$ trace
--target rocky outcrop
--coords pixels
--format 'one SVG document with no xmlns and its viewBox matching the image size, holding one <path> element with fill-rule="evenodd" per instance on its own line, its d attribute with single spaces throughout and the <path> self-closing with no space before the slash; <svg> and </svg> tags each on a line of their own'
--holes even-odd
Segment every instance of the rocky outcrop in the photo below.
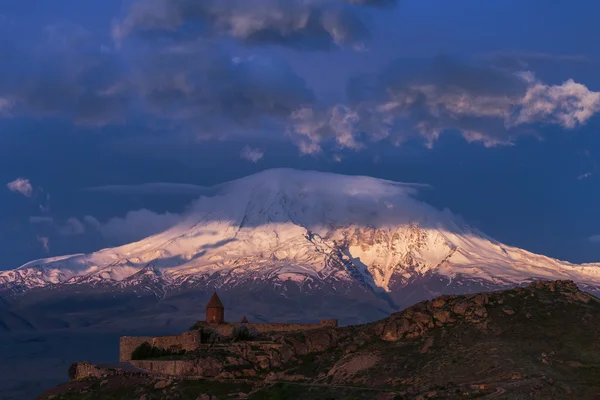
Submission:
<svg viewBox="0 0 600 400">
<path fill-rule="evenodd" d="M 69 377 L 72 380 L 78 380 L 90 378 L 98 378 L 106 376 L 109 372 L 108 370 L 96 366 L 87 362 L 79 362 L 71 365 L 68 371 Z"/>
<path fill-rule="evenodd" d="M 380 361 L 380 357 L 376 355 L 368 353 L 358 353 L 349 355 L 343 358 L 332 367 L 327 374 L 333 384 L 334 383 L 345 382 L 352 378 L 359 373 L 364 371 L 374 366 Z"/>
<path fill-rule="evenodd" d="M 537 281 L 527 286 L 504 291 L 459 296 L 455 295 L 442 296 L 430 301 L 425 301 L 417 304 L 402 312 L 393 314 L 389 317 L 375 324 L 374 330 L 381 339 L 388 341 L 407 340 L 422 337 L 434 328 L 461 323 L 467 323 L 484 330 L 488 328 L 489 316 L 488 309 L 493 306 L 502 305 L 505 296 L 523 298 L 535 296 L 537 291 L 543 291 L 555 294 L 552 300 L 558 303 L 598 301 L 595 297 L 579 290 L 576 284 L 572 281 Z M 507 306 L 501 310 L 507 315 L 512 316 L 516 312 Z"/>
<path fill-rule="evenodd" d="M 78 362 L 73 364 L 69 367 L 68 372 L 69 378 L 74 381 L 79 380 L 83 380 L 93 378 L 105 378 L 111 376 L 133 376 L 148 375 L 145 371 L 138 369 L 130 364 L 124 363 L 108 367 L 96 365 L 86 362 Z"/>
<path fill-rule="evenodd" d="M 221 372 L 225 364 L 213 357 L 200 357 L 192 360 L 133 360 L 129 362 L 136 367 L 155 374 L 181 376 L 215 377 Z"/>
</svg>

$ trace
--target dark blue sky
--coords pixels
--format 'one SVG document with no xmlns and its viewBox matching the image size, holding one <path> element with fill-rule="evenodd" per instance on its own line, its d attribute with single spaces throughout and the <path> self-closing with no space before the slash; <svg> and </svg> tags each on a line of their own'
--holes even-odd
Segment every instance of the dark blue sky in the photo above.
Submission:
<svg viewBox="0 0 600 400">
<path fill-rule="evenodd" d="M 211 185 L 274 167 L 294 167 L 431 184 L 419 196 L 439 208 L 448 207 L 476 227 L 506 243 L 574 262 L 600 261 L 600 208 L 600 93 L 600 29 L 597 24 L 600 4 L 593 1 L 488 1 L 402 0 L 392 7 L 365 0 L 363 5 L 337 0 L 321 0 L 310 6 L 295 0 L 198 1 L 192 0 L 154 1 L 149 0 L 89 2 L 62 0 L 31 2 L 0 2 L 0 184 L 0 269 L 12 268 L 34 258 L 93 250 L 134 240 L 171 224 L 195 196 L 171 186 L 148 193 L 126 194 L 85 190 L 91 187 L 159 182 Z"/>
</svg>

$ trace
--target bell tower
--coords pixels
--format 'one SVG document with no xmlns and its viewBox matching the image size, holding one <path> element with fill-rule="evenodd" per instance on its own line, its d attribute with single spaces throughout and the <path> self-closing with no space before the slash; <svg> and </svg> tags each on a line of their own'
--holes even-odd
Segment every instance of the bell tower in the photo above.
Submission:
<svg viewBox="0 0 600 400">
<path fill-rule="evenodd" d="M 215 291 L 209 301 L 206 307 L 206 323 L 215 323 L 217 324 L 224 323 L 224 306 Z"/>
</svg>

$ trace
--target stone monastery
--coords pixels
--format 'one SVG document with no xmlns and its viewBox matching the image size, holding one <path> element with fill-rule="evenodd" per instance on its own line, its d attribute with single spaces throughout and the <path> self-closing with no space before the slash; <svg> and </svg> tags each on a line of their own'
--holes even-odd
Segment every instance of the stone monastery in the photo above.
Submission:
<svg viewBox="0 0 600 400">
<path fill-rule="evenodd" d="M 230 336 L 235 328 L 244 326 L 258 333 L 275 332 L 284 332 L 301 331 L 325 327 L 338 327 L 338 321 L 334 319 L 322 320 L 318 323 L 312 324 L 286 323 L 252 323 L 244 316 L 240 323 L 225 322 L 225 308 L 215 291 L 206 306 L 206 317 L 205 321 L 198 321 L 195 326 L 208 328 L 215 332 L 222 337 Z M 155 337 L 135 336 L 125 336 L 120 338 L 120 361 L 130 361 L 132 357 L 132 352 L 143 343 L 146 342 L 153 346 L 176 351 L 181 350 L 190 351 L 199 350 L 202 346 L 201 333 L 199 329 L 194 329 L 178 335 L 160 336 Z"/>
</svg>

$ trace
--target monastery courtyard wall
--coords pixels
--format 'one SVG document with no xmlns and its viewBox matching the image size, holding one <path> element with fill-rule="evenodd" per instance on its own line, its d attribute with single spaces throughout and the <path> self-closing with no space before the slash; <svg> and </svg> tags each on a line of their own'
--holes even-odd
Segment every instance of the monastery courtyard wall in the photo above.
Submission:
<svg viewBox="0 0 600 400">
<path fill-rule="evenodd" d="M 159 336 L 155 337 L 135 336 L 125 336 L 120 338 L 120 361 L 127 361 L 131 360 L 131 355 L 133 351 L 143 343 L 146 342 L 153 346 L 165 349 L 193 351 L 199 348 L 201 344 L 201 339 L 200 332 L 196 330 L 194 331 L 188 331 L 178 335 Z"/>
</svg>

